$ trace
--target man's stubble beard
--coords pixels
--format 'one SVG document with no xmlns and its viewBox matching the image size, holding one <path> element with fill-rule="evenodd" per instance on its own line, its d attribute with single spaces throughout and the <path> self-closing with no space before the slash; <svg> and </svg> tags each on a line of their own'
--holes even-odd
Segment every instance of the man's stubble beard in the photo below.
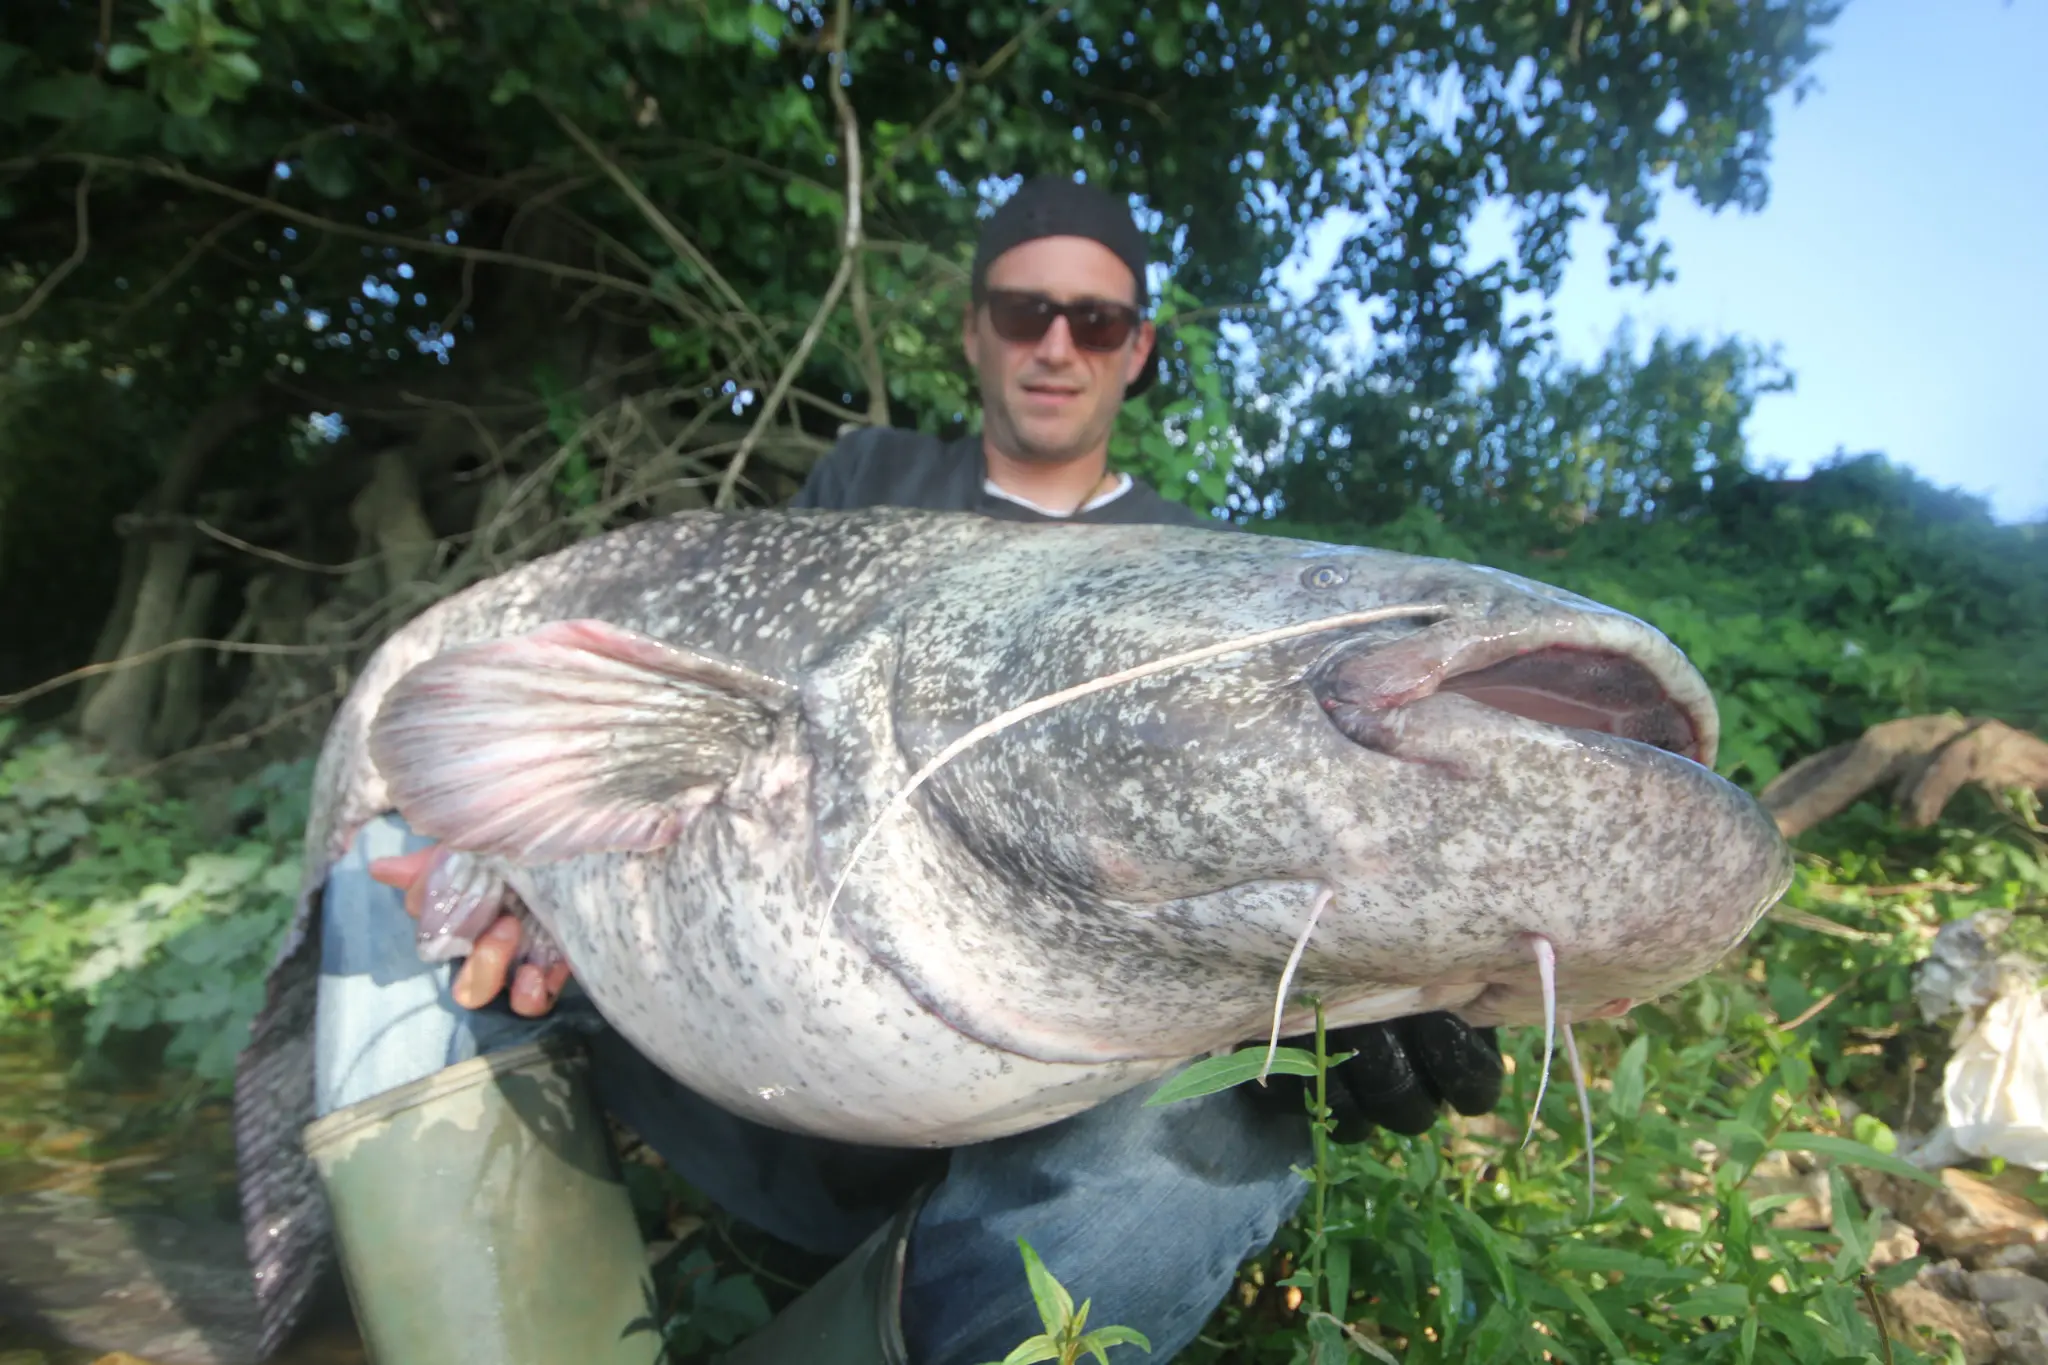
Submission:
<svg viewBox="0 0 2048 1365">
<path fill-rule="evenodd" d="M 1079 459 L 1106 440 L 1114 424 L 1118 404 L 1112 404 L 1107 414 L 1085 424 L 1070 441 L 1057 446 L 1042 445 L 1029 439 L 1011 411 L 1005 386 L 998 379 L 992 393 L 988 382 L 981 383 L 985 432 L 996 435 L 998 449 L 1014 460 L 1031 465 L 1059 465 Z"/>
</svg>

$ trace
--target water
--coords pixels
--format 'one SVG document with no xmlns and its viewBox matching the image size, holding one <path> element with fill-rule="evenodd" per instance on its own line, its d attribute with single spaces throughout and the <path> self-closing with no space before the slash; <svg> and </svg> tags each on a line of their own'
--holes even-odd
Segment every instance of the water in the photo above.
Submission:
<svg viewBox="0 0 2048 1365">
<path fill-rule="evenodd" d="M 255 1315 L 236 1211 L 229 1106 L 154 1077 L 148 1068 L 99 1066 L 88 1076 L 72 1066 L 73 1056 L 48 1029 L 0 1026 L 0 1365 L 84 1365 L 121 1350 L 120 1365 L 252 1365 Z M 311 1327 L 272 1360 L 275 1365 L 363 1365 L 365 1357 L 342 1304 L 330 1302 Z"/>
</svg>

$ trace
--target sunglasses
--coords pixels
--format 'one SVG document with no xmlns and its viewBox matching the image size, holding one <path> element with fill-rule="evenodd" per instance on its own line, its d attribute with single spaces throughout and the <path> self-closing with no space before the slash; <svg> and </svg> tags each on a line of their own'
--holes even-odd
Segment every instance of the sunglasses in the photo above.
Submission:
<svg viewBox="0 0 2048 1365">
<path fill-rule="evenodd" d="M 1140 314 L 1130 306 L 1111 302 L 1090 300 L 1062 303 L 1040 294 L 1005 290 L 989 290 L 984 297 L 992 327 L 999 338 L 1012 343 L 1034 344 L 1043 338 L 1056 318 L 1066 318 L 1071 339 L 1081 349 L 1098 352 L 1112 352 L 1124 346 L 1140 323 Z"/>
</svg>

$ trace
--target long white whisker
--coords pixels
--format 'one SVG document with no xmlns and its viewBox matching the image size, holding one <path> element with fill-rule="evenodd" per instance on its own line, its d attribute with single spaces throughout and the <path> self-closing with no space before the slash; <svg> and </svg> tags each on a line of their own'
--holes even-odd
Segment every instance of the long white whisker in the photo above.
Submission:
<svg viewBox="0 0 2048 1365">
<path fill-rule="evenodd" d="M 843 889 L 871 842 L 887 821 L 906 805 L 910 797 L 945 764 L 977 743 L 1025 719 L 1074 700 L 1167 671 L 1273 643 L 1340 628 L 1421 615 L 1445 615 L 1448 609 L 1440 604 L 1405 604 L 1341 614 L 1246 635 L 1165 657 L 1049 693 L 1012 708 L 973 728 L 946 746 L 914 774 L 901 790 L 891 797 L 855 845 L 812 927 L 812 967 L 822 953 L 825 929 Z"/>
<path fill-rule="evenodd" d="M 1276 1054 L 1284 1007 L 1293 977 L 1321 913 L 1333 901 L 1334 891 L 1324 886 L 1318 892 L 1312 904 L 1307 921 L 1296 942 L 1284 969 L 1276 995 L 1268 1052 L 1258 1077 L 1259 1085 L 1265 1085 Z"/>
<path fill-rule="evenodd" d="M 1526 1147 L 1534 1136 L 1546 1090 L 1553 1057 L 1556 1022 L 1555 952 L 1547 938 L 1536 934 L 1527 935 L 1536 961 L 1543 999 L 1545 1019 L 1545 1043 L 1538 1090 L 1530 1111 L 1529 1124 L 1522 1146 Z"/>
<path fill-rule="evenodd" d="M 1571 1024 L 1567 1021 L 1562 1028 L 1568 1063 L 1575 1082 L 1577 1098 L 1582 1115 L 1586 1148 L 1588 1191 L 1588 1219 L 1595 1215 L 1597 1180 L 1594 1151 L 1595 1131 L 1587 1082 L 1580 1058 Z"/>
</svg>

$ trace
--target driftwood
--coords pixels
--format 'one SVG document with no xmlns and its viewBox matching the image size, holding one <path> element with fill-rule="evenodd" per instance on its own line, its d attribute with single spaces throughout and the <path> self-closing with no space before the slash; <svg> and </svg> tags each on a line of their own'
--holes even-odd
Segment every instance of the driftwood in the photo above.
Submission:
<svg viewBox="0 0 2048 1365">
<path fill-rule="evenodd" d="M 1820 751 L 1791 766 L 1763 790 L 1760 798 L 1788 839 L 1832 817 L 1872 790 L 1887 785 L 1909 828 L 1930 826 L 1962 786 L 1975 785 L 1996 798 L 2013 789 L 2048 790 L 2048 742 L 1993 719 L 1932 715 L 1896 720 L 1871 727 L 1859 740 Z"/>
</svg>

